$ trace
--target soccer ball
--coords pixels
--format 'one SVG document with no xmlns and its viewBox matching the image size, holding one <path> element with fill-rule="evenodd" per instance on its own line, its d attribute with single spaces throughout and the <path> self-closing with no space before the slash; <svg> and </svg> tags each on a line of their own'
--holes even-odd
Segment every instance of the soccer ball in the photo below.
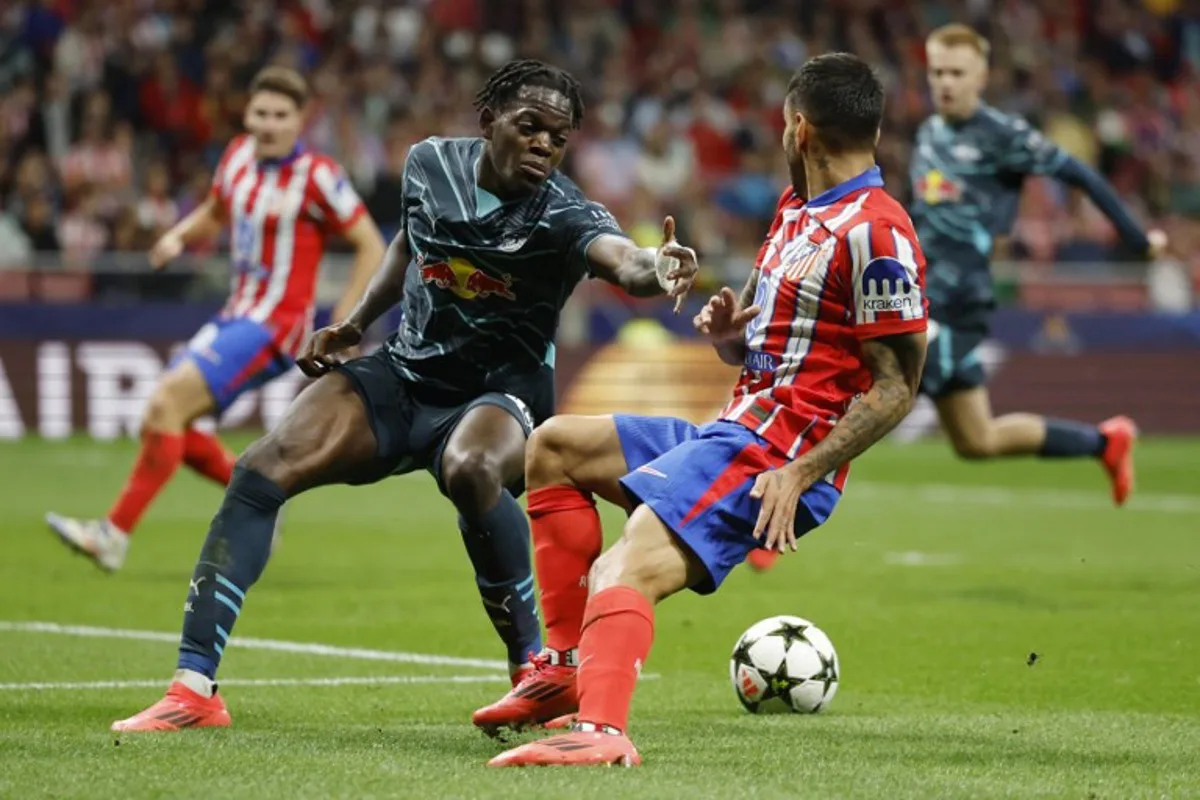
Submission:
<svg viewBox="0 0 1200 800">
<path fill-rule="evenodd" d="M 837 692 L 840 670 L 836 652 L 830 638 L 810 621 L 794 616 L 777 616 L 760 621 L 749 628 L 737 641 L 730 660 L 730 678 L 738 698 L 744 707 L 752 713 L 779 713 L 784 712 L 815 713 L 826 707 Z"/>
</svg>

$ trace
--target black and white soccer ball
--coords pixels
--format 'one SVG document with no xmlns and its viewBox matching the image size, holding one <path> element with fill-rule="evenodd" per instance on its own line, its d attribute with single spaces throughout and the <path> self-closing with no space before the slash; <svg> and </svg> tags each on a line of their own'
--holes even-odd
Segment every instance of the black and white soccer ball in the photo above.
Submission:
<svg viewBox="0 0 1200 800">
<path fill-rule="evenodd" d="M 835 649 L 829 637 L 810 621 L 794 616 L 777 616 L 762 620 L 749 628 L 737 641 L 730 660 L 730 677 L 737 696 L 744 707 L 752 713 L 817 713 L 829 705 L 837 691 L 840 675 L 840 667 Z"/>
</svg>

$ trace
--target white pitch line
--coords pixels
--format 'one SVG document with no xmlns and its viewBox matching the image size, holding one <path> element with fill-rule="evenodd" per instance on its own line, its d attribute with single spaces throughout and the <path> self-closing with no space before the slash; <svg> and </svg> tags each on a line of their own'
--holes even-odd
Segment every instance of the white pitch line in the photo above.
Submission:
<svg viewBox="0 0 1200 800">
<path fill-rule="evenodd" d="M 453 666 L 503 671 L 501 675 L 467 676 L 399 676 L 304 679 L 233 679 L 218 681 L 224 686 L 324 686 L 450 682 L 461 683 L 509 681 L 507 661 L 340 647 L 321 644 L 250 638 L 233 638 L 229 642 L 243 648 L 307 654 L 350 659 L 441 666 Z M 34 621 L 0 621 L 0 632 L 37 633 L 92 638 L 104 638 L 179 643 L 179 635 L 164 632 L 74 625 Z M 39 689 L 137 688 L 163 685 L 164 681 L 106 681 L 75 683 L 0 683 L 0 690 Z M 656 680 L 659 674 L 641 674 L 640 680 Z"/>
<path fill-rule="evenodd" d="M 440 666 L 448 666 L 507 671 L 507 663 L 502 660 L 492 660 L 395 651 L 387 651 L 268 639 L 233 637 L 229 644 L 244 649 L 253 649 L 361 660 Z M 178 633 L 73 625 L 34 621 L 26 622 L 0 621 L 0 631 L 52 634 L 89 638 L 125 639 L 178 644 L 180 637 Z"/>
<path fill-rule="evenodd" d="M 451 675 L 445 676 L 423 675 L 419 676 L 373 676 L 318 678 L 225 679 L 220 680 L 219 685 L 223 687 L 330 687 L 353 686 L 432 684 L 448 683 L 461 684 L 507 682 L 507 675 Z M 144 679 L 138 680 L 94 681 L 86 682 L 50 682 L 0 683 L 0 691 L 102 690 L 111 690 L 141 688 L 163 688 L 169 681 Z"/>
<path fill-rule="evenodd" d="M 869 482 L 855 482 L 852 478 L 847 487 L 847 497 L 889 497 L 902 496 L 907 500 L 939 504 L 1005 506 L 1014 508 L 1031 507 L 1057 509 L 1113 511 L 1106 488 L 1099 486 L 1095 492 L 1019 489 L 1003 487 L 942 484 L 912 484 Z M 1135 492 L 1122 512 L 1153 512 L 1171 514 L 1200 514 L 1200 495 L 1140 494 Z"/>
</svg>

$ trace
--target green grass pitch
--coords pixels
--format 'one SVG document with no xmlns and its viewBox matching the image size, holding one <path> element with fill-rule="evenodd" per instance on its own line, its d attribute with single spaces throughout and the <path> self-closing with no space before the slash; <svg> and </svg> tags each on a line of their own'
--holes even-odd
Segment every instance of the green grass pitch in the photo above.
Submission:
<svg viewBox="0 0 1200 800">
<path fill-rule="evenodd" d="M 1200 797 L 1200 441 L 1158 440 L 1140 446 L 1139 492 L 1130 509 L 1113 510 L 1096 464 L 1021 461 L 979 467 L 955 461 L 942 443 L 880 447 L 857 465 L 844 500 L 831 521 L 765 576 L 739 569 L 717 596 L 674 598 L 658 611 L 656 644 L 635 701 L 631 733 L 646 763 L 638 770 L 488 770 L 482 765 L 500 746 L 470 728 L 469 714 L 506 687 L 489 663 L 449 664 L 451 656 L 495 661 L 503 656 L 480 606 L 450 508 L 423 474 L 368 487 L 315 490 L 290 506 L 284 545 L 251 595 L 234 636 L 436 656 L 427 663 L 231 646 L 221 670 L 234 728 L 163 736 L 113 736 L 107 725 L 157 699 L 172 669 L 187 580 L 219 494 L 213 486 L 182 472 L 139 529 L 125 571 L 109 577 L 67 552 L 41 524 L 43 512 L 104 513 L 133 456 L 131 443 L 0 443 L 0 797 L 436 797 L 1071 798 Z M 809 617 L 831 635 L 843 663 L 842 688 L 828 712 L 812 717 L 752 717 L 741 710 L 727 681 L 727 658 L 737 636 L 755 620 L 781 612 Z M 28 621 L 166 633 L 162 638 L 111 638 L 29 630 Z M 619 533 L 620 514 L 605 512 L 608 535 Z"/>
</svg>

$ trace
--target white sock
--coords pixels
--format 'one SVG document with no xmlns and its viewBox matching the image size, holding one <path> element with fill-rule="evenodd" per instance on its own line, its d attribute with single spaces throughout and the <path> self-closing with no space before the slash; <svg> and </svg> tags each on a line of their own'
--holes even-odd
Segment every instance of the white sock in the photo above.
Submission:
<svg viewBox="0 0 1200 800">
<path fill-rule="evenodd" d="M 173 681 L 182 683 L 185 686 L 205 698 L 210 698 L 213 696 L 216 683 L 203 674 L 191 670 L 179 669 L 174 674 Z"/>
</svg>

